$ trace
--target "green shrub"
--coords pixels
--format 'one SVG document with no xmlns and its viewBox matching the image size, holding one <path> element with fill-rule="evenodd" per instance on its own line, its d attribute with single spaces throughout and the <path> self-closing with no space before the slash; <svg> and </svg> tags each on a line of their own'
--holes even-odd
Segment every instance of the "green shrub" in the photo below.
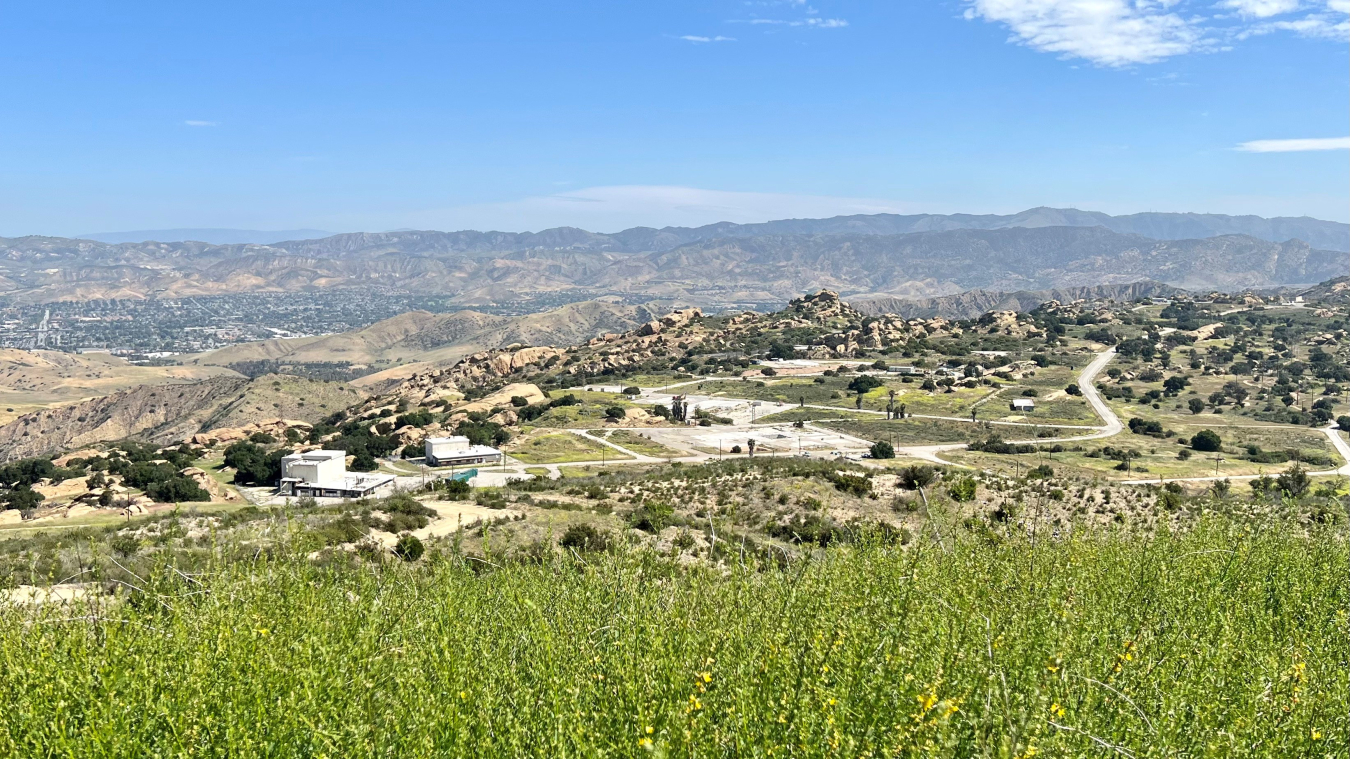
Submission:
<svg viewBox="0 0 1350 759">
<path fill-rule="evenodd" d="M 328 546 L 354 542 L 366 535 L 367 531 L 363 525 L 350 515 L 344 515 L 336 519 L 331 520 L 311 530 L 312 534 L 324 545 Z"/>
<path fill-rule="evenodd" d="M 421 540 L 412 534 L 408 534 L 400 537 L 394 548 L 394 554 L 406 562 L 414 562 L 421 558 L 425 552 L 425 548 Z"/>
<path fill-rule="evenodd" d="M 658 501 L 647 501 L 628 514 L 627 521 L 630 527 L 650 533 L 656 533 L 673 523 L 673 509 L 669 504 Z"/>
<path fill-rule="evenodd" d="M 936 477 L 936 471 L 933 467 L 925 465 L 910 465 L 900 471 L 900 484 L 907 489 L 914 490 L 925 487 L 933 482 Z"/>
<path fill-rule="evenodd" d="M 1191 438 L 1190 444 L 1193 449 L 1204 452 L 1217 452 L 1222 450 L 1222 441 L 1219 435 L 1212 430 L 1206 429 L 1199 432 Z"/>
<path fill-rule="evenodd" d="M 564 548 L 574 549 L 579 552 L 604 551 L 608 549 L 609 543 L 607 534 L 591 525 L 585 524 L 577 524 L 569 527 L 560 540 L 560 545 Z"/>
<path fill-rule="evenodd" d="M 177 475 L 163 481 L 150 484 L 145 490 L 147 496 L 158 502 L 165 503 L 192 502 L 206 502 L 211 500 L 211 495 L 194 480 L 188 477 Z"/>
<path fill-rule="evenodd" d="M 109 546 L 115 554 L 123 558 L 131 556 L 137 553 L 140 547 L 140 543 L 135 536 L 123 533 L 119 533 L 112 538 L 109 542 Z"/>
<path fill-rule="evenodd" d="M 958 478 L 951 483 L 948 488 L 948 493 L 952 499 L 958 502 L 968 502 L 974 500 L 977 490 L 977 484 L 974 478 L 967 476 Z"/>
</svg>

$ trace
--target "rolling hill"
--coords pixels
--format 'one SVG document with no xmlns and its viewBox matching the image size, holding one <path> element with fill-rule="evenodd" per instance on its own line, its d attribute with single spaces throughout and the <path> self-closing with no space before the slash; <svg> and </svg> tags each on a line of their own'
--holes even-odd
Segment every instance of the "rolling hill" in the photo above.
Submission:
<svg viewBox="0 0 1350 759">
<path fill-rule="evenodd" d="M 220 375 L 235 375 L 231 370 L 215 366 L 151 366 L 133 365 L 121 358 L 104 353 L 79 354 L 45 350 L 32 351 L 6 348 L 0 348 L 0 423 L 7 422 L 17 414 L 43 407 L 62 404 L 105 395 L 143 385 L 163 385 L 189 383 Z"/>
<path fill-rule="evenodd" d="M 0 427 L 0 461 L 78 448 L 93 443 L 124 439 L 139 439 L 164 444 L 175 443 L 192 434 L 273 419 L 291 419 L 312 423 L 364 399 L 364 393 L 341 383 L 315 381 L 297 377 L 268 375 L 251 380 L 237 376 L 219 376 L 198 382 L 165 387 L 145 385 L 88 401 L 32 412 Z"/>
<path fill-rule="evenodd" d="M 448 364 L 474 352 L 513 345 L 573 345 L 608 332 L 623 332 L 656 317 L 658 306 L 631 306 L 599 301 L 573 303 L 547 312 L 510 317 L 491 315 L 467 310 L 443 315 L 414 310 L 355 331 L 319 337 L 272 340 L 243 344 L 184 359 L 183 364 L 193 367 L 225 367 L 252 361 L 274 361 L 281 365 L 330 362 L 392 366 L 377 376 L 363 378 L 357 384 L 377 383 L 399 374 L 439 364 Z"/>
</svg>

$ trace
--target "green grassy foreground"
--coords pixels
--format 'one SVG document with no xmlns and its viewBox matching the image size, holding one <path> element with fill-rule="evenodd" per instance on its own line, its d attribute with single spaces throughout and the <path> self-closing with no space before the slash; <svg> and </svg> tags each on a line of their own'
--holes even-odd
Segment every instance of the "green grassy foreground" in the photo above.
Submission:
<svg viewBox="0 0 1350 759">
<path fill-rule="evenodd" d="M 136 583 L 146 591 L 93 608 L 6 608 L 0 618 L 0 754 L 16 756 L 645 756 L 1225 756 L 1343 756 L 1350 739 L 1350 561 L 1343 535 L 1208 521 L 1181 535 L 1100 533 L 1052 541 L 952 533 L 907 547 L 842 547 L 787 567 L 742 568 L 733 549 L 729 570 L 678 568 L 652 553 L 596 554 L 529 565 L 443 555 L 416 565 L 321 566 L 293 558 L 223 563 L 191 581 L 167 569 Z"/>
</svg>

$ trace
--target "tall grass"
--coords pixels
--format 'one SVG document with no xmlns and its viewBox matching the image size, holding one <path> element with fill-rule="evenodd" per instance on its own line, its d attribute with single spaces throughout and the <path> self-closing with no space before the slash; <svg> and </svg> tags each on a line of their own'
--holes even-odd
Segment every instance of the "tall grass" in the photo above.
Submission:
<svg viewBox="0 0 1350 759">
<path fill-rule="evenodd" d="M 222 564 L 194 583 L 166 567 L 121 602 L 96 608 L 8 609 L 0 615 L 0 754 L 24 756 L 570 756 L 637 755 L 715 756 L 1345 756 L 1350 740 L 1350 563 L 1343 538 L 1211 521 L 1178 535 L 1085 534 L 1058 542 L 946 536 L 941 545 L 843 547 L 786 568 L 678 568 L 649 553 L 618 553 L 532 565 L 501 565 L 450 557 L 417 566 L 321 567 L 301 558 Z"/>
</svg>

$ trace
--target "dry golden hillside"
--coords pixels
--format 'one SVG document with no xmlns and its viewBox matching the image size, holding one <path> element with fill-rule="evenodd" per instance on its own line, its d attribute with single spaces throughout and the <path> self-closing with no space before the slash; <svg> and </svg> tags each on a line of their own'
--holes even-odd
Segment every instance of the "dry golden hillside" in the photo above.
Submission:
<svg viewBox="0 0 1350 759">
<path fill-rule="evenodd" d="M 414 362 L 422 366 L 452 363 L 468 354 L 513 344 L 566 346 L 577 344 L 603 333 L 625 331 L 655 317 L 652 309 L 600 301 L 584 301 L 541 313 L 509 317 L 466 310 L 445 315 L 414 310 L 376 323 L 361 330 L 319 337 L 272 340 L 243 344 L 184 359 L 185 366 L 228 366 L 237 362 L 268 360 L 292 363 L 345 362 L 356 364 L 394 364 Z"/>
<path fill-rule="evenodd" d="M 7 422 L 19 414 L 41 408 L 104 396 L 141 385 L 160 385 L 193 382 L 222 374 L 236 376 L 234 372 L 219 366 L 175 366 L 157 367 L 133 365 L 118 357 L 100 353 L 77 354 L 40 350 L 34 351 L 0 348 L 0 424 Z"/>
</svg>

